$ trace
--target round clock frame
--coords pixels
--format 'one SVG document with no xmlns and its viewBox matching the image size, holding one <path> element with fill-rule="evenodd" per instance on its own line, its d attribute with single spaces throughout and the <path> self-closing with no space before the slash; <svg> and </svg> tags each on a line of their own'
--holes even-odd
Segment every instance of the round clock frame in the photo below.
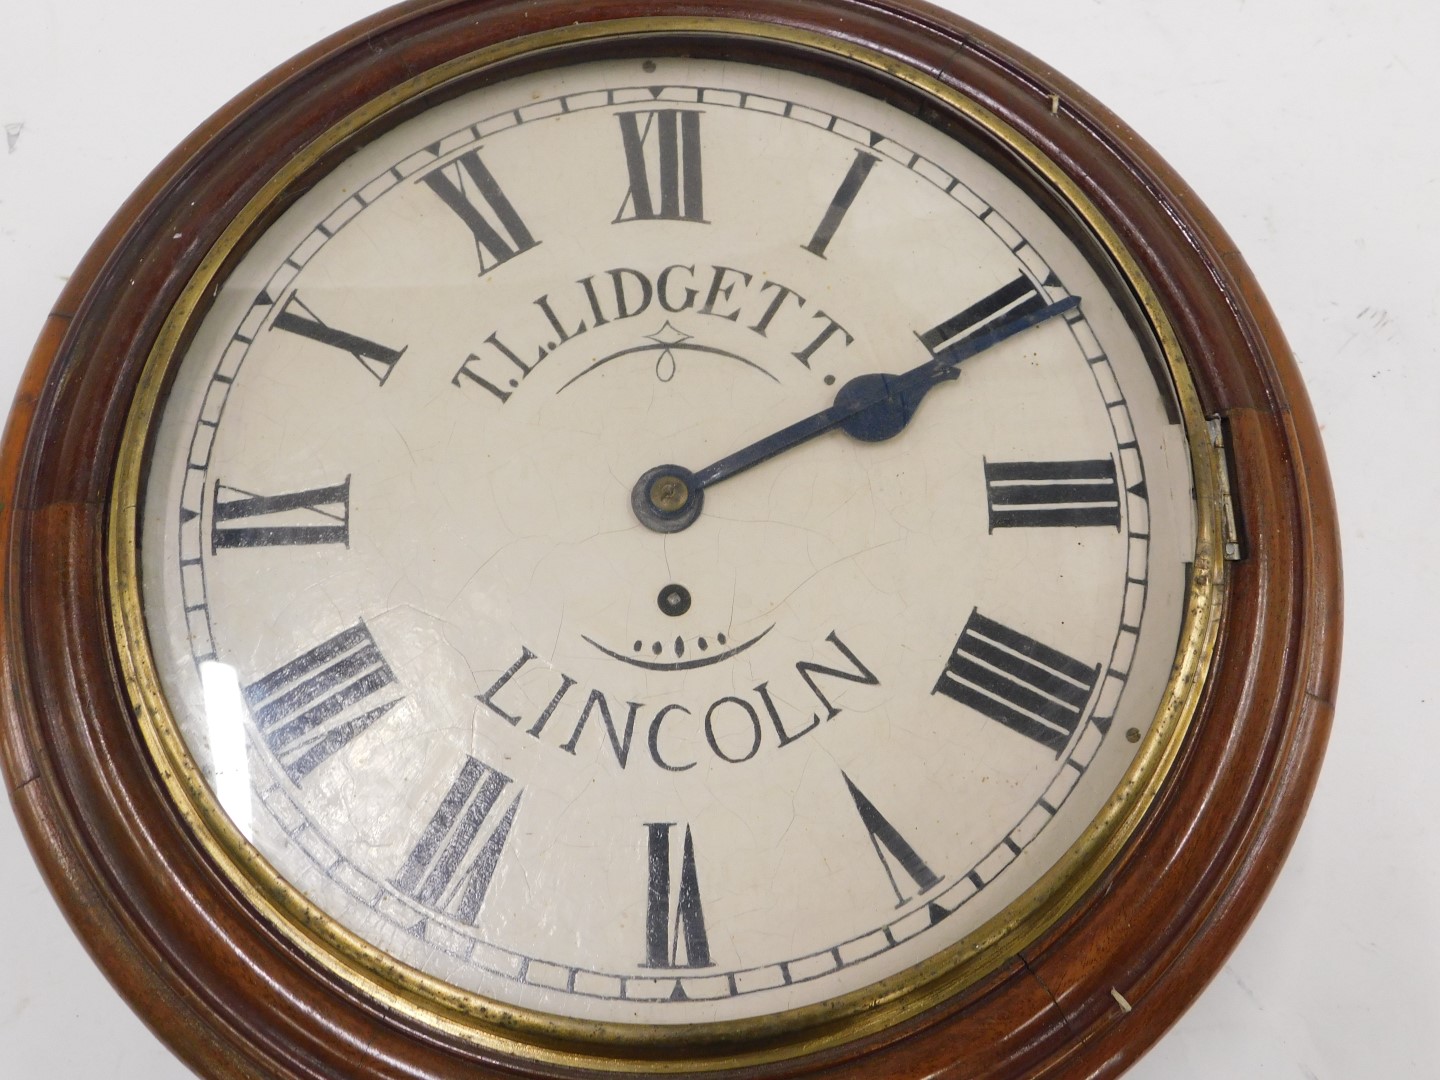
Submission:
<svg viewBox="0 0 1440 1080">
<path fill-rule="evenodd" d="M 58 298 L 18 393 L 4 442 L 3 712 L 0 747 L 12 800 L 41 866 L 74 927 L 119 990 L 183 1059 L 206 1076 L 586 1076 L 557 1049 L 547 1059 L 510 1057 L 376 1002 L 310 958 L 256 913 L 177 812 L 138 726 L 112 620 L 111 502 L 140 376 L 175 303 L 235 219 L 276 173 L 324 134 L 421 73 L 528 35 L 660 16 L 695 27 L 722 14 L 797 36 L 820 35 L 879 55 L 948 86 L 1030 141 L 1104 217 L 1152 288 L 1188 361 L 1205 414 L 1225 438 L 1240 558 L 1227 564 L 1229 592 L 1198 708 L 1162 788 L 1135 832 L 1085 895 L 1024 948 L 965 989 L 877 1033 L 742 1067 L 712 1055 L 703 1064 L 711 1076 L 1116 1076 L 1159 1037 L 1220 967 L 1278 874 L 1315 782 L 1332 712 L 1340 639 L 1340 581 L 1334 507 L 1316 425 L 1282 334 L 1240 255 L 1187 187 L 1113 115 L 1040 62 L 969 23 L 909 0 L 737 0 L 724 4 L 620 0 L 429 0 L 392 9 L 328 39 L 244 93 L 168 158 L 116 216 Z M 730 37 L 726 49 L 783 56 L 786 44 Z M 687 1064 L 669 1043 L 645 1067 L 678 1072 Z M 759 1048 L 738 1044 L 735 1061 Z"/>
</svg>

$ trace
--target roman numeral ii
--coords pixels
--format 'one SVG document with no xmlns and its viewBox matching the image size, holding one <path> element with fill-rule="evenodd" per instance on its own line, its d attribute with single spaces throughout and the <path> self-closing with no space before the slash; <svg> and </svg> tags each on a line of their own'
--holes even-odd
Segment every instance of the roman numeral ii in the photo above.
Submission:
<svg viewBox="0 0 1440 1080">
<path fill-rule="evenodd" d="M 929 330 L 916 336 L 933 355 L 962 338 L 978 333 L 994 322 L 1019 318 L 1037 311 L 1046 306 L 1046 300 L 1027 277 L 1022 275 L 1010 283 L 945 320 Z"/>
</svg>

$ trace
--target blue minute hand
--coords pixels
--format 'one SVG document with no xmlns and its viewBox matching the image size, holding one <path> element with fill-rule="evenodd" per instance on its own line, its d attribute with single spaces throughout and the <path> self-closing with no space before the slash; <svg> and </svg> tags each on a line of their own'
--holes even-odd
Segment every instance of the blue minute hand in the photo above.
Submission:
<svg viewBox="0 0 1440 1080">
<path fill-rule="evenodd" d="M 852 437 L 866 441 L 884 441 L 897 435 L 908 425 L 928 391 L 941 382 L 957 379 L 961 362 L 1009 338 L 1079 306 L 1079 297 L 1068 297 L 1061 301 L 1022 312 L 986 327 L 937 352 L 932 359 L 902 374 L 865 374 L 849 380 L 839 390 L 831 406 L 759 440 L 693 473 L 692 490 L 703 490 L 837 427 Z"/>
</svg>

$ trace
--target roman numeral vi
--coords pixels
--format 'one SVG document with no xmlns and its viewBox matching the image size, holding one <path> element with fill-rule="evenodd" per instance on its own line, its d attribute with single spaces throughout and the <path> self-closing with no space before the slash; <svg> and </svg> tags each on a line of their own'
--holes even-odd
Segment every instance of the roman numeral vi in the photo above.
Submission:
<svg viewBox="0 0 1440 1080">
<path fill-rule="evenodd" d="M 700 894 L 693 840 L 688 824 L 684 830 L 678 890 L 675 894 L 674 919 L 670 917 L 672 893 L 671 831 L 675 823 L 647 823 L 648 841 L 648 877 L 645 966 L 655 968 L 699 968 L 712 966 Z"/>
</svg>

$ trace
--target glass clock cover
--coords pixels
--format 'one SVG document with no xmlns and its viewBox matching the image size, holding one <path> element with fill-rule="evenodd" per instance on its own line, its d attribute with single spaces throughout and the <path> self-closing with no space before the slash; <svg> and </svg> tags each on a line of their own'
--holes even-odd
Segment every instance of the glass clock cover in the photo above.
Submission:
<svg viewBox="0 0 1440 1080">
<path fill-rule="evenodd" d="M 343 160 L 270 223 L 222 279 L 161 403 L 138 527 L 144 624 L 173 725 L 151 735 L 189 761 L 272 888 L 296 895 L 377 967 L 389 964 L 524 1014 L 661 1026 L 768 1017 L 828 1002 L 857 1003 L 1003 922 L 1131 790 L 1136 763 L 1156 754 L 1185 623 L 1198 519 L 1177 374 L 1085 230 L 947 130 L 855 88 L 774 66 L 665 56 L 584 63 L 504 80 L 418 111 Z"/>
</svg>

